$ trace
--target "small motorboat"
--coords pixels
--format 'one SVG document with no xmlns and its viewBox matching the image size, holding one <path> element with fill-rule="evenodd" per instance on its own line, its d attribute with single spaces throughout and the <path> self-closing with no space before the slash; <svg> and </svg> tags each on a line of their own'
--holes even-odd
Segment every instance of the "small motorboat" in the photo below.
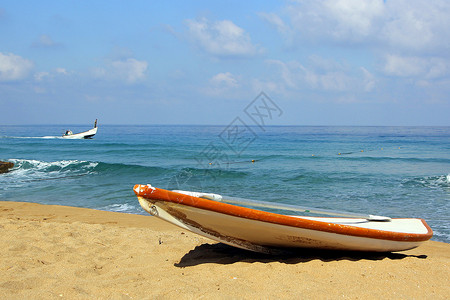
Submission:
<svg viewBox="0 0 450 300">
<path fill-rule="evenodd" d="M 62 138 L 69 139 L 90 139 L 94 137 L 97 132 L 97 119 L 96 119 L 94 124 L 94 128 L 90 129 L 90 130 L 79 133 L 74 134 L 71 130 L 67 130 L 63 136 L 62 137 Z"/>
<path fill-rule="evenodd" d="M 337 212 L 326 210 L 305 208 L 298 206 L 268 202 L 248 200 L 239 198 L 227 197 L 216 194 L 184 191 L 172 191 L 156 188 L 150 185 L 134 185 L 134 191 L 143 209 L 149 213 L 182 228 L 222 243 L 256 252 L 273 253 L 276 249 L 309 248 L 352 251 L 389 252 L 408 250 L 418 246 L 432 237 L 433 233 L 431 229 L 423 219 L 407 218 L 391 218 L 382 216 Z M 252 206 L 270 208 L 286 211 L 299 211 L 324 215 L 334 215 L 336 217 L 287 215 L 250 208 L 244 206 Z"/>
</svg>

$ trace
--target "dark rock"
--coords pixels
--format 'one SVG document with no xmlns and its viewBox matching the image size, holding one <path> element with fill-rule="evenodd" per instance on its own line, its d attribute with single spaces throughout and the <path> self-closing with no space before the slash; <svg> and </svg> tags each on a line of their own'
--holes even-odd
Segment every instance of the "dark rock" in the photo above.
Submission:
<svg viewBox="0 0 450 300">
<path fill-rule="evenodd" d="M 2 173 L 6 173 L 8 172 L 10 168 L 14 167 L 14 163 L 8 162 L 0 161 L 0 174 Z"/>
</svg>

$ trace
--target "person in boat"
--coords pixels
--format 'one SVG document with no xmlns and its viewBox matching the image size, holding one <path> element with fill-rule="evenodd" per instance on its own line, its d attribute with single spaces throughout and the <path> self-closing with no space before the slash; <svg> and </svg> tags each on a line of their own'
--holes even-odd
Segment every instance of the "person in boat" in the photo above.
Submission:
<svg viewBox="0 0 450 300">
<path fill-rule="evenodd" d="M 71 130 L 67 130 L 65 133 L 66 136 L 69 135 L 73 134 Z"/>
</svg>

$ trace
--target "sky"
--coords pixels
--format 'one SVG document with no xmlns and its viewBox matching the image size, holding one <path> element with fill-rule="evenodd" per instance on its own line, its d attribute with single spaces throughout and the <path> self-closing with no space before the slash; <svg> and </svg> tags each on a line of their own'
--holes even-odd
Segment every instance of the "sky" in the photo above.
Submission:
<svg viewBox="0 0 450 300">
<path fill-rule="evenodd" d="M 0 125 L 59 124 L 91 124 L 97 117 L 100 124 L 188 124 L 227 125 L 237 118 L 245 121 L 245 110 L 263 92 L 280 109 L 277 118 L 270 119 L 271 125 L 450 126 L 450 1 L 382 0 L 252 1 L 128 1 L 0 0 Z"/>
</svg>

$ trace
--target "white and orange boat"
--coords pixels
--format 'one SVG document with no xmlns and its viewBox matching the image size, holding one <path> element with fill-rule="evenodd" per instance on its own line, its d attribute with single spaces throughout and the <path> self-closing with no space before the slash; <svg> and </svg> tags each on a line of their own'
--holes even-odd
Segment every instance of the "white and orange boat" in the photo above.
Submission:
<svg viewBox="0 0 450 300">
<path fill-rule="evenodd" d="M 270 253 L 275 249 L 290 248 L 310 248 L 357 251 L 393 252 L 415 248 L 432 237 L 433 233 L 431 229 L 423 219 L 407 218 L 392 218 L 380 216 L 356 214 L 304 208 L 298 206 L 226 197 L 217 194 L 182 191 L 172 191 L 156 188 L 149 185 L 135 185 L 134 190 L 143 209 L 149 213 L 182 228 L 214 240 L 233 246 L 254 251 Z M 271 208 L 283 210 L 308 212 L 322 214 L 331 214 L 340 217 L 317 217 L 279 214 L 233 204 Z"/>
</svg>

